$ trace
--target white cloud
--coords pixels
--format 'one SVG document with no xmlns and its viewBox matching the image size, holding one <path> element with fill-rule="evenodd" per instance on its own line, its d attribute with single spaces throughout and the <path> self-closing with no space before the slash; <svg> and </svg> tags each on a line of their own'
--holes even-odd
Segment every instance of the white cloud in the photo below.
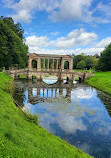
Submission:
<svg viewBox="0 0 111 158">
<path fill-rule="evenodd" d="M 106 47 L 110 42 L 111 44 L 111 37 L 106 37 L 108 38 L 103 39 L 94 46 L 97 48 L 101 48 Z"/>
<path fill-rule="evenodd" d="M 108 15 L 106 16 L 111 17 L 111 4 L 106 5 L 101 3 L 100 2 L 97 6 L 96 10 L 98 11 L 98 10 L 104 13 L 104 16 Z"/>
<path fill-rule="evenodd" d="M 111 37 L 106 37 L 108 38 L 103 39 L 95 44 L 92 46 L 94 47 L 82 49 L 80 48 L 74 50 L 75 55 L 76 54 L 79 54 L 83 52 L 84 53 L 88 54 L 89 55 L 93 55 L 97 53 L 98 54 L 99 54 L 104 50 L 107 45 L 111 43 Z"/>
<path fill-rule="evenodd" d="M 77 20 L 83 20 L 83 18 L 86 22 L 86 18 L 89 22 L 90 18 L 91 20 L 92 14 L 89 10 L 89 8 L 91 5 L 92 0 L 61 0 L 63 1 L 59 4 L 58 9 L 60 11 L 53 11 L 51 15 L 50 14 L 50 18 L 54 21 L 60 21 L 58 22 L 72 19 Z"/>
<path fill-rule="evenodd" d="M 49 0 L 51 1 L 45 0 L 21 0 L 18 2 L 13 1 L 15 0 L 9 1 L 11 0 L 4 0 L 5 6 L 5 7 L 13 9 L 16 13 L 17 14 L 12 15 L 13 19 L 16 20 L 23 21 L 27 23 L 31 22 L 32 17 L 33 18 L 32 16 L 35 11 L 39 11 L 46 10 L 47 12 L 51 12 L 54 8 L 58 7 L 58 1 L 60 0 Z"/>
<path fill-rule="evenodd" d="M 38 37 L 34 35 L 26 38 L 26 43 L 29 47 L 29 52 L 31 53 L 36 52 L 34 53 L 49 54 L 71 54 L 73 53 L 77 55 L 78 54 L 84 53 L 89 55 L 93 55 L 97 53 L 100 54 L 109 43 L 111 43 L 111 37 L 108 37 L 98 42 L 95 42 L 96 38 L 97 40 L 98 35 L 92 32 L 87 32 L 83 29 L 77 30 L 79 29 L 75 30 L 74 30 L 69 33 L 64 37 L 60 37 L 55 40 L 51 40 L 46 36 L 42 36 Z M 90 43 L 93 46 L 89 47 Z M 82 48 L 82 46 L 85 46 L 85 48 Z"/>
<path fill-rule="evenodd" d="M 83 49 L 79 48 L 74 50 L 74 54 L 78 55 L 79 54 L 84 53 L 88 55 L 100 54 L 104 49 L 104 47 L 100 48 L 93 47 L 89 48 L 85 48 Z"/>
<path fill-rule="evenodd" d="M 58 117 L 56 118 L 57 120 L 57 122 L 61 128 L 64 132 L 69 133 L 71 134 L 76 133 L 77 130 L 82 131 L 86 131 L 87 129 L 87 128 L 84 124 L 81 118 L 76 118 L 73 116 L 71 116 L 65 115 L 65 118 L 64 115 L 65 114 L 60 113 Z"/>
<path fill-rule="evenodd" d="M 65 36 L 67 37 L 62 37 L 58 38 L 54 41 L 50 41 L 47 36 L 43 36 L 39 37 L 35 36 L 30 36 L 26 38 L 26 44 L 30 46 L 28 47 L 39 47 L 37 48 L 43 47 L 54 46 L 58 49 L 60 50 L 61 49 L 69 49 L 73 48 L 77 46 L 86 46 L 92 42 L 93 41 L 97 39 L 97 35 L 94 33 L 89 33 L 87 32 L 83 29 L 76 29 L 78 30 L 74 30 L 67 35 Z"/>
<path fill-rule="evenodd" d="M 83 29 L 78 29 L 74 30 L 67 35 L 66 37 L 62 37 L 57 39 L 56 42 L 54 41 L 56 48 L 61 49 L 59 48 L 64 49 L 68 49 L 73 48 L 77 46 L 86 46 L 92 42 L 93 41 L 97 39 L 97 35 L 94 33 L 89 33 L 87 32 Z"/>
<path fill-rule="evenodd" d="M 35 36 L 30 36 L 26 38 L 26 43 L 29 47 L 34 48 L 35 46 L 36 50 L 38 48 L 44 47 L 48 47 L 49 45 L 49 40 L 47 36 L 44 36 L 38 37 L 34 35 Z"/>
<path fill-rule="evenodd" d="M 56 54 L 54 55 L 62 54 L 60 55 L 73 54 L 74 52 L 74 50 L 66 50 L 62 49 L 58 50 L 54 49 L 56 50 L 47 49 L 43 49 L 36 47 L 29 47 L 29 52 L 31 53 L 44 54 Z"/>
<path fill-rule="evenodd" d="M 19 12 L 15 15 L 14 15 L 11 17 L 15 20 L 22 21 L 27 22 L 25 23 L 31 22 L 32 17 L 29 10 L 19 10 Z"/>
<path fill-rule="evenodd" d="M 72 91 L 71 95 L 74 96 L 75 96 L 80 99 L 89 99 L 93 96 L 92 91 L 91 89 L 87 89 L 81 88 L 79 89 L 78 89 L 74 91 Z M 72 98 L 73 100 L 73 97 Z"/>
<path fill-rule="evenodd" d="M 49 17 L 52 21 L 58 22 L 70 20 L 82 21 L 86 22 L 107 23 L 111 21 L 110 19 L 111 15 L 110 11 L 111 9 L 111 5 L 105 5 L 101 3 L 100 3 L 95 7 L 96 8 L 91 10 L 93 0 L 32 0 L 20 0 L 19 2 L 15 2 L 15 0 L 1 0 L 4 2 L 5 6 L 5 7 L 13 9 L 15 12 L 15 14 L 8 16 L 12 16 L 14 20 L 17 20 L 22 21 L 27 23 L 31 22 L 31 21 L 34 16 L 36 11 L 45 11 L 48 13 Z M 97 12 L 103 13 L 103 17 L 99 16 L 98 17 L 93 14 L 96 12 Z M 39 18 L 38 16 L 37 18 Z M 107 16 L 104 16 L 105 15 Z"/>
</svg>

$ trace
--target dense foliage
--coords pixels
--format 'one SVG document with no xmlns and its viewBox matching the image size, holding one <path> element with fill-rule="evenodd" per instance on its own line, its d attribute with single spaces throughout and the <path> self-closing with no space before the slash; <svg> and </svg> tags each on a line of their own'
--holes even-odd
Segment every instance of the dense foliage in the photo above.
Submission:
<svg viewBox="0 0 111 158">
<path fill-rule="evenodd" d="M 88 70 L 94 68 L 92 69 L 96 69 L 98 62 L 99 57 L 98 54 L 97 54 L 93 56 L 86 55 L 84 54 L 79 54 L 81 55 L 77 55 L 73 57 L 73 68 L 76 69 L 87 69 Z"/>
<path fill-rule="evenodd" d="M 14 24 L 14 22 L 12 18 L 5 18 L 1 17 L 0 20 L 0 68 L 5 67 L 7 68 L 16 66 L 20 68 L 22 68 L 26 67 L 27 63 L 27 58 L 28 48 L 24 43 L 23 32 L 24 32 L 22 28 L 20 23 Z"/>
<path fill-rule="evenodd" d="M 85 61 L 81 60 L 77 65 L 77 68 L 79 68 L 83 70 L 86 66 L 86 65 Z"/>
<path fill-rule="evenodd" d="M 97 68 L 98 70 L 107 71 L 111 71 L 111 44 L 109 44 L 101 54 L 100 57 Z"/>
</svg>

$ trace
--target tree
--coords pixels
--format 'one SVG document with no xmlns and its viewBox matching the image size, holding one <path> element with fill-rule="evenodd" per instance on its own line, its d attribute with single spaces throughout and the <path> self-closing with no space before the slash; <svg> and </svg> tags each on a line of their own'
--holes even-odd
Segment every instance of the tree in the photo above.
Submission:
<svg viewBox="0 0 111 158">
<path fill-rule="evenodd" d="M 73 68 L 76 69 L 77 67 L 77 65 L 80 61 L 85 59 L 85 56 L 83 55 L 76 55 L 78 56 L 74 56 L 73 61 Z"/>
<path fill-rule="evenodd" d="M 93 67 L 94 59 L 94 57 L 92 56 L 87 56 L 85 60 L 86 66 L 86 67 L 88 70 Z"/>
<path fill-rule="evenodd" d="M 1 20 L 13 30 L 23 41 L 24 37 L 23 35 L 24 31 L 22 26 L 21 23 L 17 22 L 17 24 L 14 24 L 14 20 L 10 17 L 5 17 L 5 19 L 2 15 L 0 18 L 0 20 Z"/>
<path fill-rule="evenodd" d="M 77 69 L 78 68 L 83 70 L 86 66 L 86 65 L 85 61 L 81 60 L 77 65 Z"/>
<path fill-rule="evenodd" d="M 27 59 L 28 47 L 24 44 L 22 39 L 13 31 L 9 25 L 10 24 L 8 24 L 2 20 L 0 20 L 0 68 L 5 67 L 7 68 L 11 67 L 15 67 L 13 66 L 18 65 L 19 68 L 23 68 L 26 67 L 27 63 Z M 8 22 L 11 23 L 13 23 L 13 21 L 11 17 Z"/>
<path fill-rule="evenodd" d="M 99 58 L 99 55 L 96 53 L 94 56 L 94 57 Z"/>
<path fill-rule="evenodd" d="M 93 63 L 93 69 L 97 70 L 98 62 L 99 58 L 94 58 Z"/>
<path fill-rule="evenodd" d="M 99 60 L 97 68 L 98 70 L 107 71 L 111 71 L 111 44 L 109 44 L 101 54 Z"/>
</svg>

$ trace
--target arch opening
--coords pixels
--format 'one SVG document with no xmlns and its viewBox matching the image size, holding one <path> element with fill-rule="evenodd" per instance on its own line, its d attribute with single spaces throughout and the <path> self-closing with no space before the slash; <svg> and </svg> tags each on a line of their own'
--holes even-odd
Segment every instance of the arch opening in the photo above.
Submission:
<svg viewBox="0 0 111 158">
<path fill-rule="evenodd" d="M 32 60 L 32 68 L 37 68 L 37 60 Z"/>
<path fill-rule="evenodd" d="M 16 74 L 16 78 L 21 79 L 26 79 L 27 77 L 27 76 L 23 74 L 19 74 L 18 77 Z"/>
<path fill-rule="evenodd" d="M 64 64 L 64 69 L 69 69 L 69 61 L 65 61 Z"/>
<path fill-rule="evenodd" d="M 47 84 L 54 84 L 58 81 L 58 77 L 53 75 L 48 74 L 44 74 L 46 75 L 42 76 L 42 81 Z"/>
<path fill-rule="evenodd" d="M 35 79 L 37 79 L 35 75 L 32 75 L 32 80 Z"/>
</svg>

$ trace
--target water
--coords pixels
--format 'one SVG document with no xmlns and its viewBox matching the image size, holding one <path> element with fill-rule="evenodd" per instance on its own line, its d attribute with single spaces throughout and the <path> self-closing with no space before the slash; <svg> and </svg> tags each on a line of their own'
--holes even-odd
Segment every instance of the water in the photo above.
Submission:
<svg viewBox="0 0 111 158">
<path fill-rule="evenodd" d="M 53 80 L 46 80 L 46 83 L 42 82 L 21 80 L 14 81 L 16 86 L 14 94 L 14 99 L 21 105 L 24 110 L 29 110 L 32 114 L 37 113 L 39 116 L 39 124 L 50 132 L 57 136 L 87 153 L 97 158 L 110 158 L 111 154 L 111 116 L 110 118 L 111 110 L 111 96 L 108 95 L 100 91 L 85 84 L 73 83 L 60 82 Z"/>
</svg>

